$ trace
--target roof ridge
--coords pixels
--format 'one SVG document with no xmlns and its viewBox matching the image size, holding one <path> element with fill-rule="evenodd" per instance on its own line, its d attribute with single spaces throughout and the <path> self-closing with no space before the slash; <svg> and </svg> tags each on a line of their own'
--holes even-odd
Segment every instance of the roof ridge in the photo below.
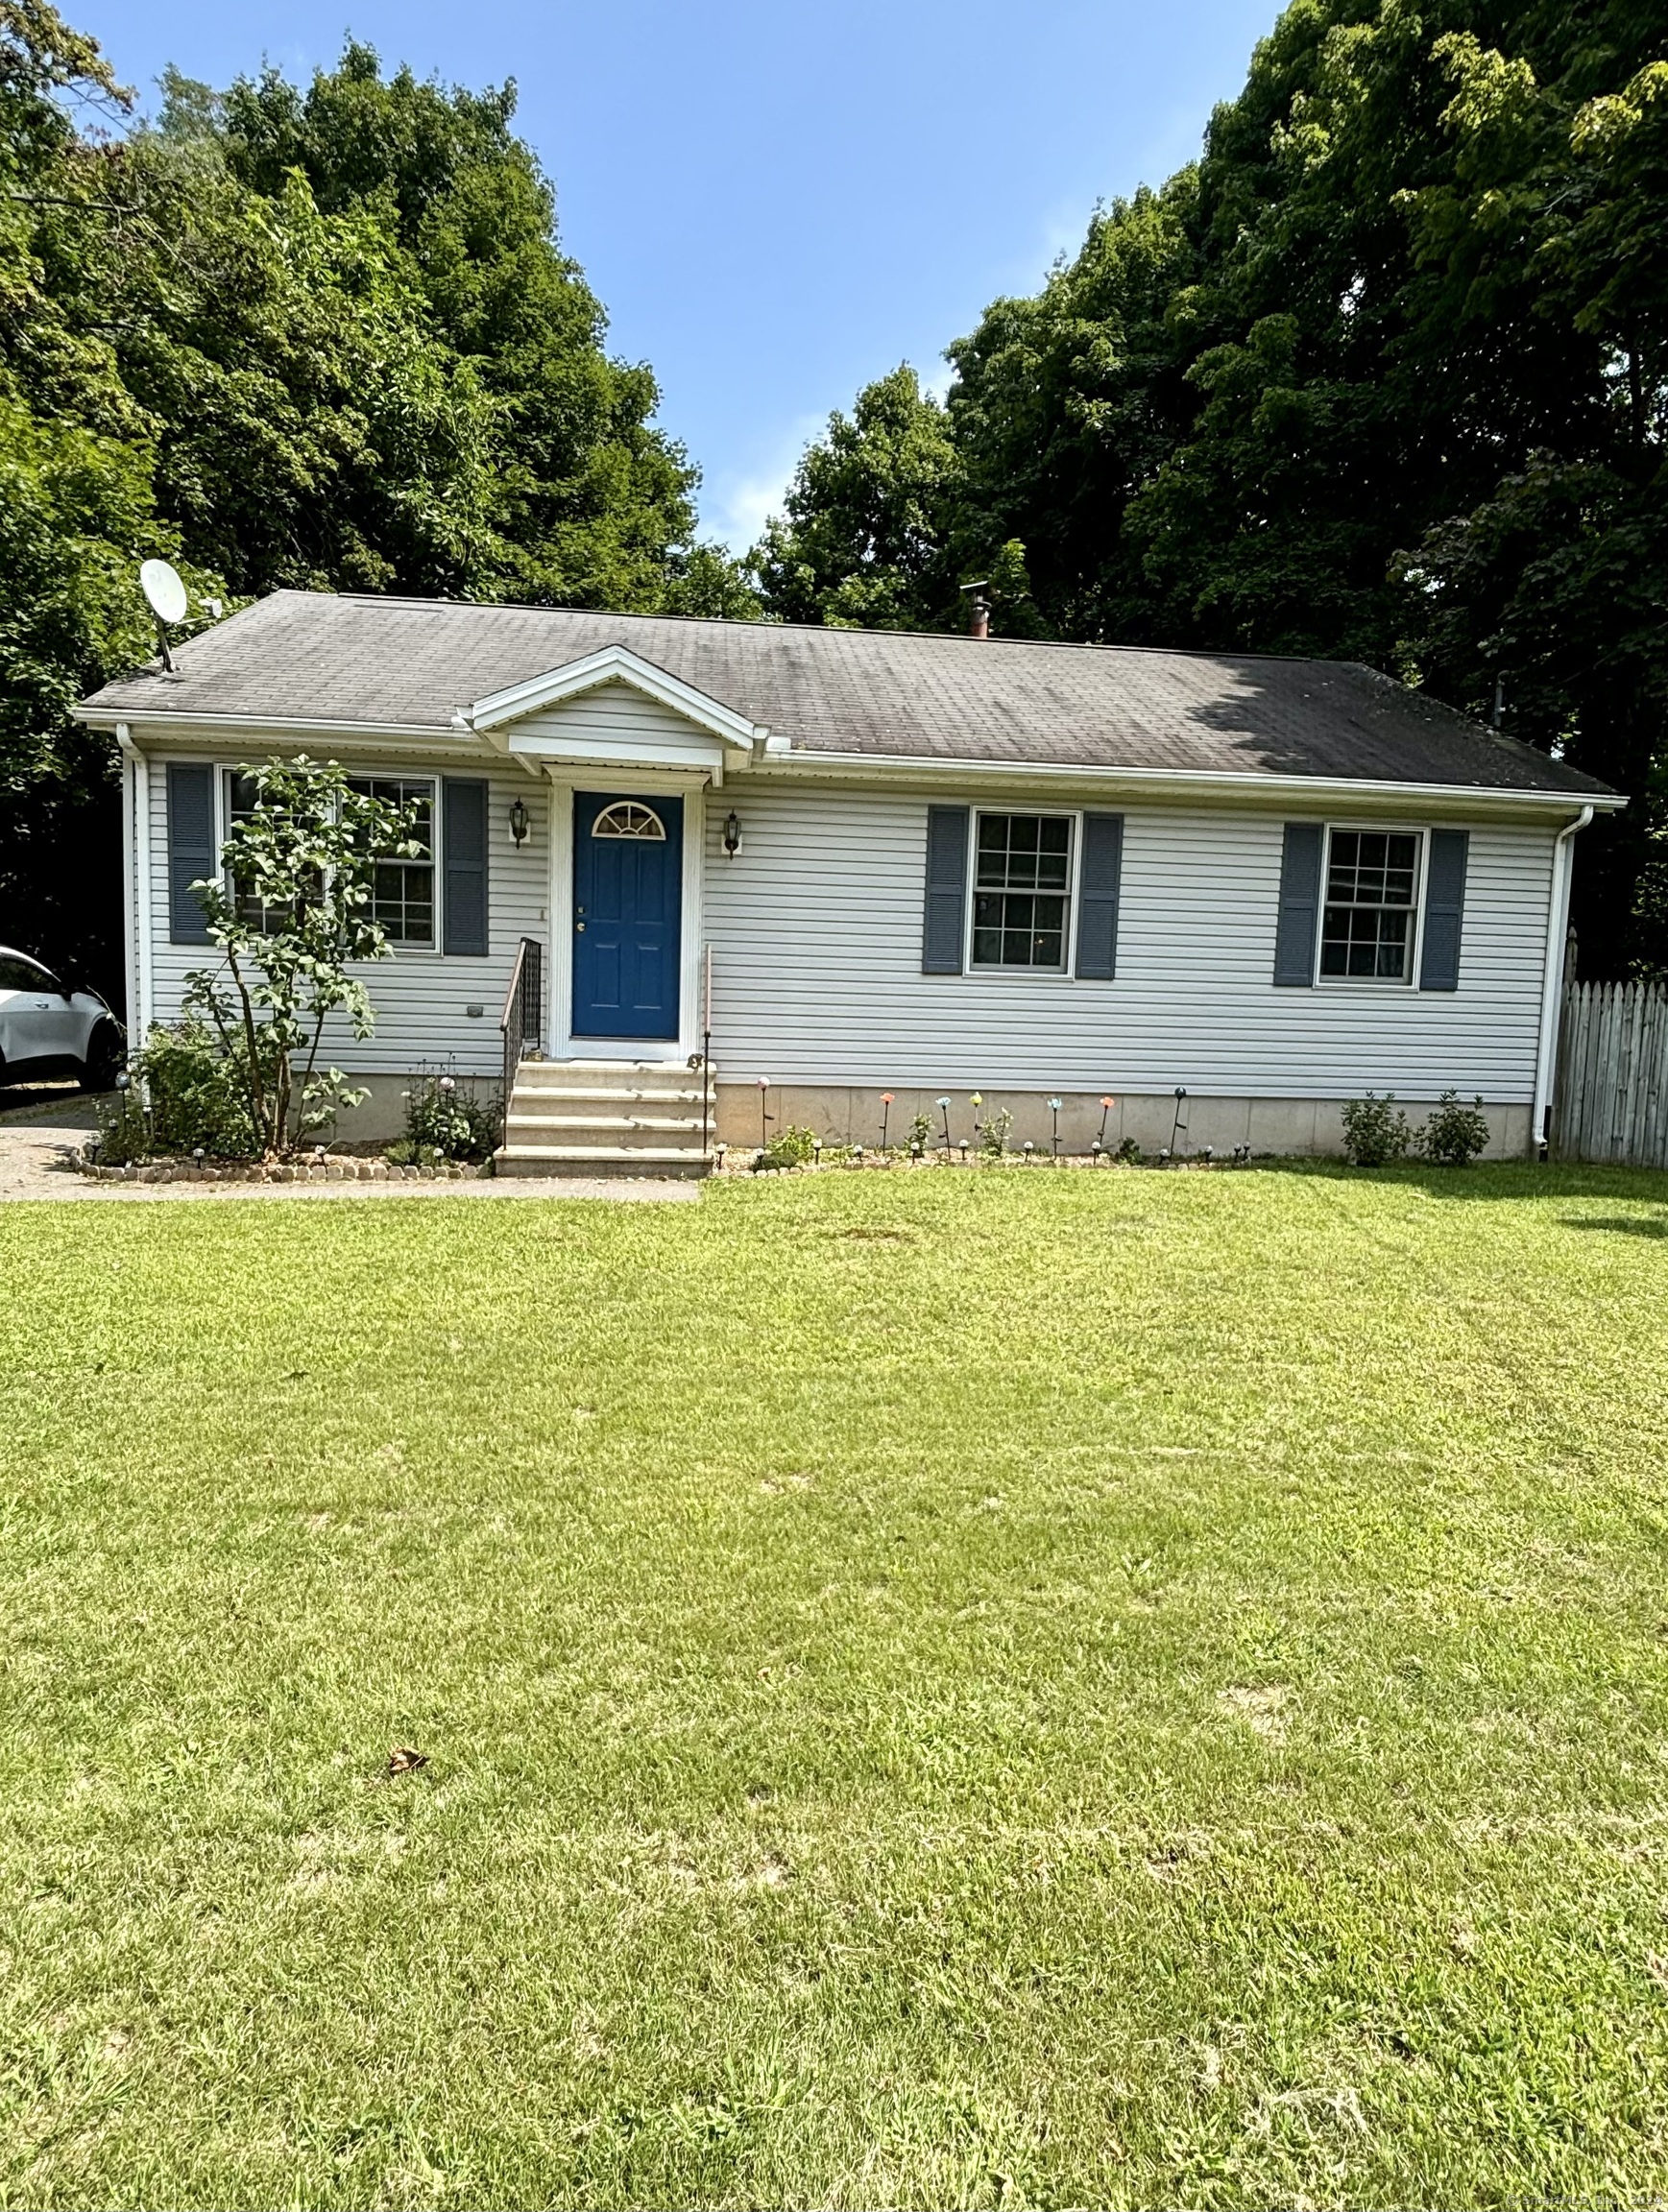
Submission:
<svg viewBox="0 0 1668 2212">
<path fill-rule="evenodd" d="M 746 618 L 514 601 L 483 601 L 411 594 L 316 591 L 295 587 L 278 587 L 251 607 L 278 597 L 346 602 L 360 605 L 572 616 L 633 622 L 661 622 L 711 629 L 723 628 L 752 635 L 788 633 L 830 637 L 882 637 L 972 646 L 978 644 L 1067 652 L 1148 655 L 1214 661 L 1226 661 L 1359 670 L 1397 685 L 1398 680 L 1363 662 L 1342 658 L 1261 652 L 1248 648 L 1174 646 L 1117 641 L 992 636 L 979 639 L 965 632 L 780 621 L 769 617 Z"/>
</svg>

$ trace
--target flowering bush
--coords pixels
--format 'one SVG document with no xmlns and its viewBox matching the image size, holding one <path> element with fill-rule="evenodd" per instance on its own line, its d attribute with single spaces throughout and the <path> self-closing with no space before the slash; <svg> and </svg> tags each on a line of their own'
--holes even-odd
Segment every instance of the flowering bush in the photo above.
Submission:
<svg viewBox="0 0 1668 2212">
<path fill-rule="evenodd" d="M 448 1073 L 426 1072 L 414 1078 L 405 1095 L 405 1130 L 403 1142 L 389 1148 L 387 1157 L 398 1164 L 427 1164 L 437 1159 L 479 1162 L 489 1158 L 497 1145 L 500 1117 L 496 1094 L 484 1100 Z"/>
</svg>

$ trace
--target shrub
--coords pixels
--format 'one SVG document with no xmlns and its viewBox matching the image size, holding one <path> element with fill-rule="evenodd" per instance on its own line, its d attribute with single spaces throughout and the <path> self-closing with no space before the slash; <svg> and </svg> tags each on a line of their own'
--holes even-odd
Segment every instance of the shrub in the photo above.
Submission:
<svg viewBox="0 0 1668 2212">
<path fill-rule="evenodd" d="M 1348 1101 L 1342 1110 L 1345 1153 L 1354 1166 L 1374 1168 L 1405 1158 L 1413 1136 L 1405 1113 L 1395 1105 L 1393 1093 L 1380 1096 L 1369 1090 L 1364 1098 Z"/>
<path fill-rule="evenodd" d="M 1463 1167 L 1486 1149 L 1491 1136 L 1480 1094 L 1469 1107 L 1459 1104 L 1457 1091 L 1450 1089 L 1441 1094 L 1438 1104 L 1420 1133 L 1419 1143 L 1425 1157 L 1436 1164 Z"/>
<path fill-rule="evenodd" d="M 498 1143 L 500 1114 L 496 1094 L 482 1100 L 471 1085 L 462 1084 L 448 1073 L 426 1071 L 414 1076 L 405 1095 L 404 1158 L 394 1163 L 395 1146 L 384 1155 L 395 1164 L 430 1164 L 436 1159 L 480 1162 L 490 1157 Z"/>
<path fill-rule="evenodd" d="M 989 1117 L 982 1126 L 979 1138 L 979 1151 L 982 1158 L 989 1160 L 1000 1160 L 1004 1156 L 1007 1137 L 1011 1129 L 1013 1118 L 1012 1111 L 1003 1110 Z"/>
<path fill-rule="evenodd" d="M 247 1105 L 247 1089 L 233 1052 L 226 1051 L 206 1022 L 188 1017 L 175 1027 L 157 1027 L 129 1066 L 135 1080 L 110 1106 L 100 1109 L 98 1156 L 105 1165 L 120 1165 L 159 1155 L 187 1155 L 199 1150 L 215 1159 L 248 1159 L 259 1151 Z"/>
<path fill-rule="evenodd" d="M 799 1167 L 808 1165 L 811 1159 L 815 1139 L 814 1132 L 808 1127 L 789 1125 L 779 1130 L 758 1156 L 755 1165 L 758 1171 Z"/>
<path fill-rule="evenodd" d="M 1118 1146 L 1114 1157 L 1119 1163 L 1133 1166 L 1140 1166 L 1143 1157 L 1142 1149 L 1138 1142 L 1131 1137 L 1124 1137 Z"/>
<path fill-rule="evenodd" d="M 910 1147 L 924 1154 L 931 1147 L 935 1130 L 933 1118 L 928 1112 L 921 1112 L 914 1116 L 910 1124 Z"/>
</svg>

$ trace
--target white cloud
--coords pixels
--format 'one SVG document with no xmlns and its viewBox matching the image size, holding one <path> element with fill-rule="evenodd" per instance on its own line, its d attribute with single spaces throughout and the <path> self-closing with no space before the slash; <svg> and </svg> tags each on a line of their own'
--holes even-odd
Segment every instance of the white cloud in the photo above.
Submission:
<svg viewBox="0 0 1668 2212">
<path fill-rule="evenodd" d="M 715 537 L 734 553 L 741 554 L 758 540 L 770 517 L 782 512 L 784 497 L 807 444 L 824 431 L 827 414 L 801 416 L 770 442 L 755 467 L 745 471 L 716 472 L 701 487 L 701 535 Z"/>
</svg>

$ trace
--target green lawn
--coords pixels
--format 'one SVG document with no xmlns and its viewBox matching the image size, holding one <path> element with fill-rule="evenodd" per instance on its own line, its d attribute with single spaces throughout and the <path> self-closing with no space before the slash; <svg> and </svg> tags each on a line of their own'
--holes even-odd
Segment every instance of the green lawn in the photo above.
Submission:
<svg viewBox="0 0 1668 2212">
<path fill-rule="evenodd" d="M 697 1208 L 456 1201 L 15 1206 L 0 1210 L 0 2204 L 99 2206 L 1603 2204 L 1656 2202 L 1668 2158 L 1667 1179 L 1600 1171 L 1080 1173 L 800 1177 L 707 1189 Z M 394 1743 L 430 1755 L 421 1773 L 383 1777 Z"/>
</svg>

